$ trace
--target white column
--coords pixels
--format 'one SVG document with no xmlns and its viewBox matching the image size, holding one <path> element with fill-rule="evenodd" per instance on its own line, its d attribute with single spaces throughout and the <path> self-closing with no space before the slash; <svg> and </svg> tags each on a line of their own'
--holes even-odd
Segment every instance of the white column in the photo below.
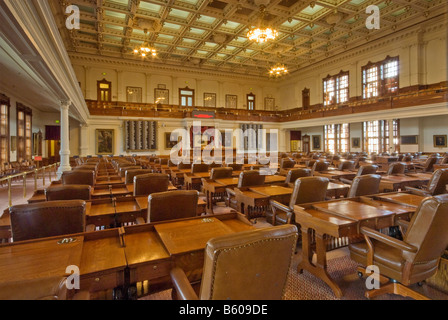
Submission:
<svg viewBox="0 0 448 320">
<path fill-rule="evenodd" d="M 82 157 L 84 157 L 88 155 L 89 146 L 88 125 L 86 124 L 80 124 L 80 145 L 79 150 L 81 158 Z"/>
<path fill-rule="evenodd" d="M 389 151 L 388 151 L 390 154 L 394 152 L 395 150 L 394 140 L 393 123 L 393 119 L 389 119 L 388 121 L 389 131 Z"/>
<path fill-rule="evenodd" d="M 57 172 L 58 177 L 60 178 L 63 172 L 71 170 L 70 161 L 69 156 L 70 158 L 69 139 L 69 108 L 71 104 L 71 101 L 61 101 L 61 124 L 60 128 L 61 132 L 60 159 L 60 165 Z"/>
</svg>

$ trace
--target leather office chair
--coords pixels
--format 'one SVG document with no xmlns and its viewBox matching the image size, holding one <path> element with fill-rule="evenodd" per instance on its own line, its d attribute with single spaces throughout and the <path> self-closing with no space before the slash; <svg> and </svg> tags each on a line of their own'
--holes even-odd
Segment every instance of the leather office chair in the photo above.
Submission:
<svg viewBox="0 0 448 320">
<path fill-rule="evenodd" d="M 133 184 L 135 176 L 144 174 L 153 173 L 153 170 L 151 169 L 127 169 L 125 173 L 125 184 Z"/>
<path fill-rule="evenodd" d="M 362 196 L 366 195 L 379 194 L 379 188 L 381 176 L 377 174 L 369 174 L 367 175 L 357 176 L 354 178 L 347 196 L 348 198 Z"/>
<path fill-rule="evenodd" d="M 425 299 L 426 297 L 410 289 L 409 286 L 420 283 L 429 278 L 437 272 L 439 260 L 448 245 L 448 235 L 446 231 L 448 227 L 448 194 L 426 198 L 422 201 L 410 222 L 399 220 L 399 225 L 404 229 L 402 241 L 366 227 L 361 227 L 361 232 L 364 236 L 366 241 L 349 245 L 351 259 L 364 266 L 377 265 L 382 275 L 394 281 L 379 288 L 365 292 L 368 298 L 387 293 L 392 293 L 411 297 L 415 299 Z M 359 268 L 360 273 L 364 273 L 364 269 Z"/>
<path fill-rule="evenodd" d="M 86 227 L 85 210 L 86 202 L 81 200 L 61 200 L 59 201 L 51 201 L 13 206 L 9 209 L 10 213 L 12 237 L 14 242 L 40 238 L 85 232 L 86 231 L 94 231 L 95 228 L 92 224 Z"/>
<path fill-rule="evenodd" d="M 297 226 L 293 225 L 287 225 L 240 232 L 219 237 L 209 240 L 205 249 L 205 258 L 201 283 L 194 288 L 190 283 L 184 271 L 178 267 L 173 268 L 170 273 L 177 299 L 190 300 L 281 300 L 284 295 L 288 276 L 298 236 Z"/>
<path fill-rule="evenodd" d="M 46 188 L 45 191 L 46 201 L 66 200 L 91 200 L 91 191 L 92 187 L 89 185 L 61 185 L 59 186 L 54 186 Z"/>
<path fill-rule="evenodd" d="M 437 162 L 438 158 L 434 156 L 430 156 L 432 157 L 428 157 L 428 158 L 423 165 L 418 164 L 414 164 L 414 171 L 417 172 L 429 172 L 433 171 L 433 165 Z"/>
<path fill-rule="evenodd" d="M 355 161 L 351 160 L 345 160 L 347 161 L 342 161 L 339 165 L 338 170 L 342 171 L 347 170 L 351 170 L 355 169 Z"/>
<path fill-rule="evenodd" d="M 81 291 L 74 294 L 67 290 L 66 284 L 67 278 L 54 276 L 56 277 L 52 277 L 26 280 L 20 280 L 4 283 L 0 283 L 0 300 L 25 300 L 29 301 L 34 300 L 90 300 L 90 295 L 88 291 Z"/>
<path fill-rule="evenodd" d="M 193 217 L 197 216 L 198 199 L 199 195 L 198 191 L 194 190 L 176 190 L 178 191 L 173 191 L 153 193 L 148 196 L 148 205 L 146 221 L 147 223 Z M 143 219 L 138 218 L 136 223 L 140 224 L 144 223 Z"/>
<path fill-rule="evenodd" d="M 191 173 L 208 172 L 209 170 L 209 165 L 204 163 L 195 163 L 191 165 Z"/>
<path fill-rule="evenodd" d="M 141 166 L 137 166 L 133 165 L 135 166 L 120 167 L 119 170 L 119 176 L 123 178 L 124 177 L 125 177 L 127 169 L 128 170 L 138 170 L 143 168 Z"/>
<path fill-rule="evenodd" d="M 392 162 L 394 163 L 390 164 L 386 174 L 389 175 L 404 174 L 406 169 L 406 165 L 404 163 L 400 162 Z"/>
<path fill-rule="evenodd" d="M 95 182 L 95 172 L 91 170 L 78 170 L 76 171 L 67 171 L 62 173 L 61 180 L 63 185 L 74 185 L 72 184 L 81 185 L 89 185 L 93 187 Z"/>
<path fill-rule="evenodd" d="M 311 176 L 311 169 L 305 168 L 300 168 L 296 169 L 291 169 L 288 173 L 285 180 L 285 184 L 288 185 L 290 186 L 288 187 L 293 187 L 295 182 L 298 178 Z"/>
<path fill-rule="evenodd" d="M 378 168 L 378 166 L 376 165 L 363 165 L 359 167 L 356 176 L 360 176 L 368 174 L 374 174 L 377 172 Z M 344 183 L 347 184 L 352 184 L 353 180 L 354 179 L 340 178 L 339 180 Z"/>
<path fill-rule="evenodd" d="M 438 169 L 432 174 L 431 178 L 428 182 L 427 186 L 425 186 L 421 189 L 410 187 L 405 187 L 405 191 L 410 191 L 411 193 L 427 197 L 428 196 L 433 196 L 441 194 L 447 193 L 446 187 L 448 183 L 448 168 L 444 169 Z"/>
<path fill-rule="evenodd" d="M 162 192 L 168 191 L 169 183 L 169 177 L 167 174 L 153 173 L 148 173 L 146 174 L 138 175 L 134 176 L 134 196 L 138 196 L 149 195 L 153 193 Z"/>
<path fill-rule="evenodd" d="M 265 175 L 261 175 L 259 171 L 253 170 L 248 170 L 241 172 L 239 176 L 237 188 L 252 186 L 256 186 L 263 185 L 265 181 Z M 235 191 L 231 188 L 226 188 L 228 198 L 227 203 L 228 201 L 228 206 L 236 210 L 238 210 L 237 202 L 235 198 Z"/>
<path fill-rule="evenodd" d="M 280 170 L 279 174 L 285 176 L 287 175 L 288 171 L 294 167 L 296 163 L 295 161 L 289 158 L 282 158 L 280 162 Z"/>
<path fill-rule="evenodd" d="M 329 163 L 330 162 L 322 161 L 316 161 L 313 166 L 311 170 L 312 175 L 314 175 L 314 172 L 319 172 L 328 171 Z"/>
<path fill-rule="evenodd" d="M 230 178 L 232 177 L 233 169 L 230 167 L 217 167 L 211 169 L 210 178 L 211 179 L 213 180 L 226 178 Z"/>
<path fill-rule="evenodd" d="M 243 164 L 230 163 L 225 165 L 226 167 L 230 167 L 234 170 L 232 171 L 242 171 L 243 167 Z"/>
<path fill-rule="evenodd" d="M 324 201 L 326 197 L 329 182 L 329 178 L 312 176 L 313 177 L 306 177 L 300 178 L 295 181 L 294 188 L 290 199 L 289 204 L 283 204 L 274 200 L 270 200 L 270 203 L 272 212 L 266 212 L 266 217 L 267 221 L 274 225 L 283 224 L 289 224 L 294 223 L 294 205 L 313 202 Z"/>
</svg>

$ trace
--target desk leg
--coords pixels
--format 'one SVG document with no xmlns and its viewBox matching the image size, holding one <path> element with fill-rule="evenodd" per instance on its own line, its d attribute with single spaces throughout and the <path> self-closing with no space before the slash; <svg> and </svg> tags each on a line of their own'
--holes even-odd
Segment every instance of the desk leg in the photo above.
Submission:
<svg viewBox="0 0 448 320">
<path fill-rule="evenodd" d="M 213 207 L 213 193 L 211 191 L 207 190 L 205 191 L 206 195 L 206 213 L 209 214 L 214 214 Z"/>
<path fill-rule="evenodd" d="M 324 236 L 324 234 L 315 233 L 316 249 L 316 264 L 312 263 L 311 233 L 311 229 L 302 227 L 302 259 L 298 266 L 298 272 L 301 273 L 304 269 L 323 280 L 332 290 L 337 298 L 342 298 L 342 292 L 338 285 L 334 281 L 330 276 L 327 271 L 326 246 Z"/>
</svg>

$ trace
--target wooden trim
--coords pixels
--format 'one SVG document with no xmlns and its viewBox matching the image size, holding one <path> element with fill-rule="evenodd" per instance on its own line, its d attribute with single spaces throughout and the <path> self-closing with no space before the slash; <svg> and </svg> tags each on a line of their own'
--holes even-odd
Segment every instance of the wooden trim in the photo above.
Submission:
<svg viewBox="0 0 448 320">
<path fill-rule="evenodd" d="M 247 110 L 252 111 L 256 110 L 256 97 L 252 92 L 248 94 L 247 93 L 246 98 L 247 106 Z M 249 101 L 249 97 L 253 97 L 253 104 L 253 109 L 249 109 L 249 102 L 252 102 L 252 101 Z"/>
<path fill-rule="evenodd" d="M 108 102 L 112 101 L 112 82 L 107 81 L 104 77 L 102 80 L 98 81 L 97 82 L 97 100 L 100 101 L 104 102 Z M 105 89 L 101 89 L 99 85 L 104 83 L 109 85 L 109 89 L 107 89 L 108 93 L 108 99 L 106 100 L 101 100 L 101 91 L 103 90 L 107 91 Z"/>
<path fill-rule="evenodd" d="M 194 107 L 196 105 L 195 102 L 195 91 L 194 89 L 190 89 L 187 85 L 185 88 L 179 88 L 179 106 L 186 107 Z M 188 91 L 192 92 L 192 96 L 186 95 L 182 95 L 181 92 L 182 90 L 187 91 Z M 187 104 L 186 106 L 182 106 L 181 100 L 182 102 L 182 97 L 187 97 Z M 188 98 L 191 97 L 192 97 L 192 105 L 190 106 L 188 106 Z"/>
</svg>

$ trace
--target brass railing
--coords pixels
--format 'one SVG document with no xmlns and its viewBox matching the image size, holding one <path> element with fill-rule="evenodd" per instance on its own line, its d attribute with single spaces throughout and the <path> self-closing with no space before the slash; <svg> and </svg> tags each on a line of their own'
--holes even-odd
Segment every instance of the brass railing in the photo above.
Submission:
<svg viewBox="0 0 448 320">
<path fill-rule="evenodd" d="M 27 175 L 34 174 L 34 191 L 38 190 L 37 189 L 37 183 L 40 175 L 41 175 L 43 186 L 45 186 L 46 182 L 46 173 L 48 173 L 48 177 L 50 184 L 52 177 L 52 172 L 54 172 L 56 178 L 56 170 L 60 163 L 55 163 L 50 165 L 39 168 L 35 168 L 35 169 L 14 174 L 8 176 L 0 179 L 0 182 L 3 186 L 3 182 L 7 182 L 8 186 L 8 207 L 12 207 L 12 196 L 11 192 L 12 180 L 18 178 L 22 178 L 23 182 L 23 197 L 26 198 L 27 194 L 27 190 L 26 186 L 27 180 Z"/>
</svg>

